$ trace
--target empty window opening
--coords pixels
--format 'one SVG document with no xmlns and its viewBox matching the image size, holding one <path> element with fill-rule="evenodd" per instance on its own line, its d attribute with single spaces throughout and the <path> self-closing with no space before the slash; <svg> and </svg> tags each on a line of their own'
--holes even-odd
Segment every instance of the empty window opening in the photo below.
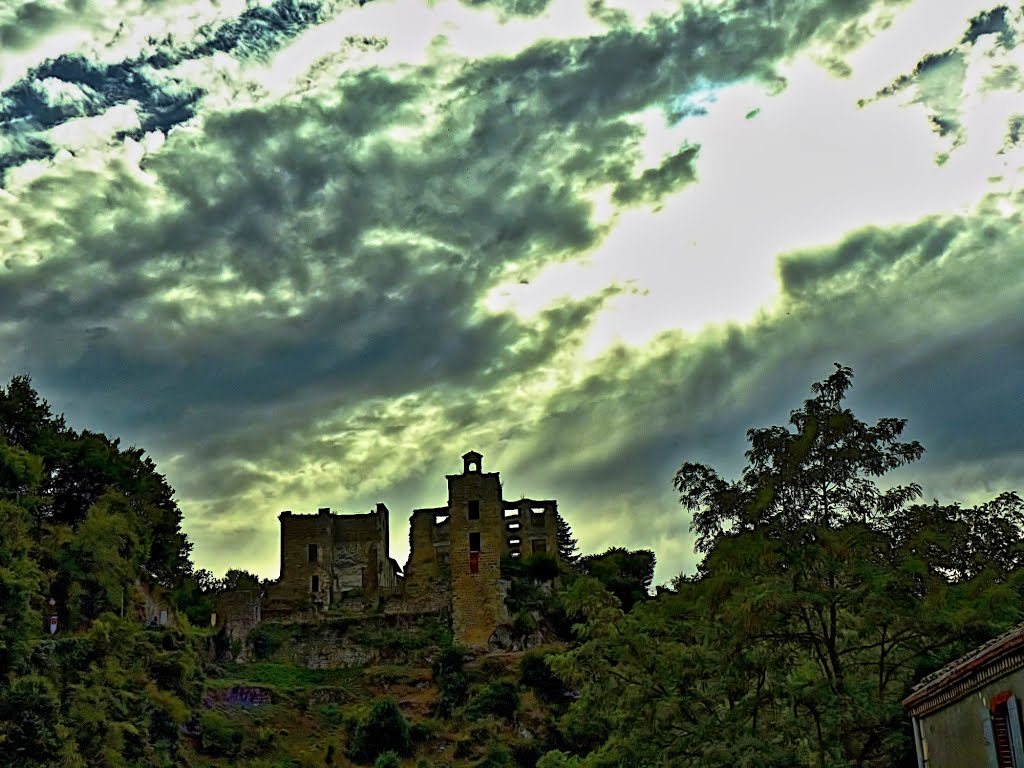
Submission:
<svg viewBox="0 0 1024 768">
<path fill-rule="evenodd" d="M 544 514 L 546 510 L 542 507 L 533 507 L 532 509 L 532 513 L 539 516 Z"/>
<path fill-rule="evenodd" d="M 318 562 L 318 544 L 308 544 L 308 562 Z"/>
<path fill-rule="evenodd" d="M 480 504 L 479 500 L 468 500 L 468 519 L 472 520 L 476 520 L 480 519 Z"/>
<path fill-rule="evenodd" d="M 519 530 L 521 526 L 519 522 L 510 522 L 507 527 L 509 531 Z"/>
<path fill-rule="evenodd" d="M 508 541 L 509 546 L 513 546 L 514 547 L 519 546 L 521 542 L 521 538 L 510 538 Z"/>
<path fill-rule="evenodd" d="M 446 523 L 450 517 L 446 514 L 437 514 L 434 519 L 435 525 L 440 525 Z"/>
<path fill-rule="evenodd" d="M 477 466 L 476 462 L 470 462 L 467 468 L 469 472 L 476 472 L 477 470 Z"/>
<path fill-rule="evenodd" d="M 519 515 L 519 509 L 504 509 L 503 512 L 505 518 L 518 517 Z"/>
<path fill-rule="evenodd" d="M 519 558 L 520 556 L 520 552 L 518 551 L 513 551 L 510 556 L 513 558 Z"/>
<path fill-rule="evenodd" d="M 311 592 L 315 593 L 320 591 L 320 583 L 318 574 L 311 577 L 310 586 Z"/>
<path fill-rule="evenodd" d="M 537 554 L 541 554 L 547 552 L 546 542 L 542 540 L 535 540 L 531 542 L 532 548 L 532 553 Z"/>
<path fill-rule="evenodd" d="M 469 548 L 470 552 L 479 552 L 481 549 L 481 534 L 478 532 L 469 533 Z"/>
</svg>

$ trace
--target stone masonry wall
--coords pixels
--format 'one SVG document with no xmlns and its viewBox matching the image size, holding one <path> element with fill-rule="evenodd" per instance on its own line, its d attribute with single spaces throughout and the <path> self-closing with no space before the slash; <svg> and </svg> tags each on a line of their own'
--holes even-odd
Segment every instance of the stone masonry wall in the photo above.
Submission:
<svg viewBox="0 0 1024 768">
<path fill-rule="evenodd" d="M 408 600 L 427 599 L 439 589 L 447 589 L 450 585 L 450 574 L 447 562 L 442 563 L 439 558 L 448 556 L 449 523 L 446 521 L 438 523 L 438 519 L 450 515 L 447 507 L 415 510 L 410 519 L 410 553 L 405 569 L 403 583 L 403 594 Z"/>
<path fill-rule="evenodd" d="M 503 532 L 503 505 L 498 474 L 469 471 L 467 460 L 467 470 L 462 475 L 448 475 L 450 507 L 450 560 L 452 591 L 452 624 L 454 635 L 459 642 L 470 647 L 486 646 L 500 621 L 500 611 L 498 591 Z M 477 566 L 475 574 L 472 567 L 474 553 L 470 552 L 470 534 L 480 534 L 480 549 L 476 556 Z M 479 502 L 479 520 L 469 520 L 469 501 Z"/>
<path fill-rule="evenodd" d="M 245 641 L 251 631 L 262 621 L 261 597 L 259 588 L 220 592 L 215 598 L 216 612 L 216 627 L 223 629 L 229 642 L 238 644 L 241 649 L 239 660 L 245 660 Z"/>
<path fill-rule="evenodd" d="M 502 521 L 503 529 L 502 554 L 527 557 L 533 554 L 545 553 L 557 558 L 557 502 L 553 500 L 538 500 L 525 499 L 515 502 L 505 502 Z"/>
</svg>

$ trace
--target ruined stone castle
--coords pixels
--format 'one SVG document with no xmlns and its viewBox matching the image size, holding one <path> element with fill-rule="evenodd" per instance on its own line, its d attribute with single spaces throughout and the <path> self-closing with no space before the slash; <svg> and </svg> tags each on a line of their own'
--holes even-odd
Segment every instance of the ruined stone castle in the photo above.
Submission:
<svg viewBox="0 0 1024 768">
<path fill-rule="evenodd" d="M 265 619 L 313 617 L 334 612 L 420 615 L 432 614 L 450 618 L 456 642 L 478 648 L 491 642 L 496 629 L 510 620 L 503 601 L 509 583 L 501 580 L 501 557 L 516 558 L 533 554 L 547 554 L 557 559 L 558 504 L 553 500 L 504 500 L 498 472 L 484 473 L 481 454 L 471 451 L 463 456 L 463 472 L 446 476 L 449 494 L 445 505 L 413 510 L 410 521 L 410 554 L 403 572 L 389 553 L 389 510 L 382 502 L 367 514 L 339 515 L 324 507 L 315 514 L 281 513 L 281 569 L 279 578 L 264 594 L 226 595 L 218 610 L 235 636 Z"/>
</svg>

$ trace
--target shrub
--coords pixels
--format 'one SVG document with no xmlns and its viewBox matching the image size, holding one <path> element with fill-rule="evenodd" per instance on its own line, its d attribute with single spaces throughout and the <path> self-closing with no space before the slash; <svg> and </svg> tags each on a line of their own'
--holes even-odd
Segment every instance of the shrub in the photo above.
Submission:
<svg viewBox="0 0 1024 768">
<path fill-rule="evenodd" d="M 489 747 L 487 753 L 482 761 L 478 764 L 478 768 L 504 768 L 512 765 L 512 757 L 508 750 L 501 744 L 497 742 L 492 742 Z"/>
<path fill-rule="evenodd" d="M 60 715 L 60 701 L 52 685 L 47 679 L 37 676 L 20 677 L 5 690 L 0 689 L 0 735 L 5 754 L 14 757 L 20 755 L 33 756 L 42 760 L 55 759 L 60 754 L 61 738 L 57 728 Z"/>
<path fill-rule="evenodd" d="M 530 555 L 523 560 L 522 566 L 524 574 L 527 578 L 534 579 L 540 581 L 552 581 L 560 574 L 558 562 L 552 555 L 540 553 Z"/>
<path fill-rule="evenodd" d="M 214 710 L 202 713 L 200 720 L 201 727 L 200 750 L 205 754 L 217 757 L 234 757 L 240 752 L 244 736 L 242 729 L 228 721 L 224 716 Z"/>
<path fill-rule="evenodd" d="M 374 768 L 400 768 L 400 763 L 399 756 L 392 750 L 379 754 L 374 762 Z"/>
<path fill-rule="evenodd" d="M 474 720 L 491 715 L 508 720 L 514 716 L 519 704 L 519 695 L 516 686 L 507 682 L 495 682 L 485 686 L 470 699 L 466 706 L 465 712 L 468 719 Z"/>
<path fill-rule="evenodd" d="M 579 759 L 575 757 L 567 755 L 559 750 L 554 750 L 544 755 L 537 763 L 537 768 L 577 768 L 580 764 Z"/>
<path fill-rule="evenodd" d="M 254 657 L 259 660 L 266 660 L 272 657 L 280 648 L 282 644 L 282 639 L 279 634 L 264 627 L 257 627 L 248 634 L 248 641 L 251 645 Z"/>
<path fill-rule="evenodd" d="M 433 677 L 440 694 L 440 710 L 442 715 L 446 716 L 450 714 L 453 708 L 465 701 L 468 686 L 468 682 L 464 667 L 465 655 L 463 651 L 455 646 L 445 646 L 432 664 Z"/>
<path fill-rule="evenodd" d="M 439 721 L 429 718 L 415 722 L 410 725 L 410 738 L 413 743 L 422 743 L 436 736 L 443 730 Z"/>
<path fill-rule="evenodd" d="M 375 702 L 365 717 L 357 721 L 349 743 L 349 756 L 357 762 L 369 763 L 386 751 L 392 750 L 401 756 L 409 753 L 411 746 L 408 722 L 394 701 L 389 699 L 382 699 Z"/>
<path fill-rule="evenodd" d="M 552 704 L 564 702 L 567 698 L 567 690 L 564 684 L 557 678 L 548 665 L 545 654 L 534 652 L 527 652 L 520 661 L 520 682 L 534 692 L 538 699 L 546 704 Z"/>
<path fill-rule="evenodd" d="M 333 729 L 341 725 L 343 718 L 343 714 L 341 709 L 337 703 L 328 703 L 320 706 L 318 709 L 319 718 L 325 727 Z"/>
</svg>

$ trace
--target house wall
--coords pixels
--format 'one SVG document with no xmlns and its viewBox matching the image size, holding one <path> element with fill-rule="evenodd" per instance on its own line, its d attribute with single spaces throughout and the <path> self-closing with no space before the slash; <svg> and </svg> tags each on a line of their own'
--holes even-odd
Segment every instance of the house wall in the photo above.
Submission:
<svg viewBox="0 0 1024 768">
<path fill-rule="evenodd" d="M 921 735 L 927 746 L 928 768 L 964 768 L 968 766 L 988 766 L 989 750 L 985 740 L 984 721 L 989 702 L 993 696 L 1009 689 L 1020 700 L 1024 700 L 1024 670 L 1019 670 L 991 683 L 962 699 L 920 718 Z"/>
</svg>

